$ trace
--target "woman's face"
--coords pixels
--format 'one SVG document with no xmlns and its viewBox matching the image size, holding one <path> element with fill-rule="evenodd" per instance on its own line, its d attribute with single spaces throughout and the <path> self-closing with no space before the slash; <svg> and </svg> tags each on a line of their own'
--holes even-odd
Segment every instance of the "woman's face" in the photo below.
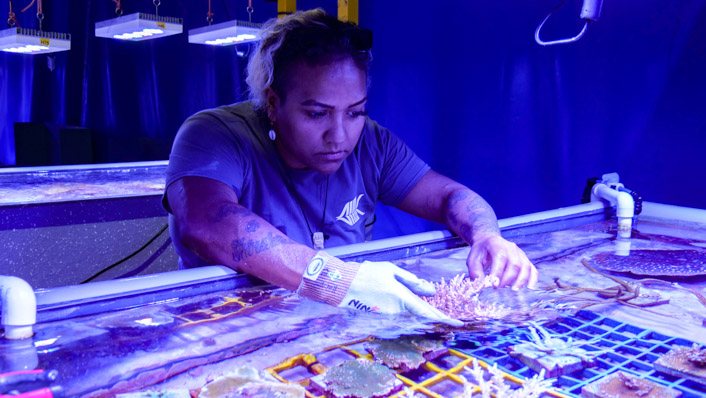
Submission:
<svg viewBox="0 0 706 398">
<path fill-rule="evenodd" d="M 353 150 L 358 141 L 365 122 L 367 94 L 366 72 L 358 68 L 352 59 L 347 57 L 337 59 L 323 65 L 310 66 L 303 62 L 294 63 L 288 73 L 290 80 L 284 84 L 285 95 L 283 100 L 270 88 L 267 95 L 268 105 L 277 136 L 275 143 L 280 154 L 287 165 L 295 169 L 312 169 L 324 174 L 330 174 L 338 170 L 343 161 Z"/>
</svg>

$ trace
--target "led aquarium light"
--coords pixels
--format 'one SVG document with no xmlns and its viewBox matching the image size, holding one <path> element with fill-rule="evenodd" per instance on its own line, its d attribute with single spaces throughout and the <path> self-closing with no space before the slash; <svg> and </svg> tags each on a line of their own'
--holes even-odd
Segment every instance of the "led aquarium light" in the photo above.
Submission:
<svg viewBox="0 0 706 398">
<path fill-rule="evenodd" d="M 70 34 L 66 33 L 47 32 L 38 30 L 15 27 L 0 31 L 0 50 L 5 52 L 27 54 L 42 54 L 54 52 L 70 50 Z"/>
<path fill-rule="evenodd" d="M 181 34 L 183 31 L 183 26 L 181 18 L 159 16 L 151 14 L 139 13 L 134 13 L 95 23 L 95 33 L 96 37 L 100 37 L 127 40 L 138 41 L 168 36 L 176 34 Z"/>
<path fill-rule="evenodd" d="M 189 43 L 202 44 L 220 46 L 224 46 L 256 41 L 262 25 L 245 21 L 232 20 L 225 22 L 211 25 L 200 28 L 189 30 Z"/>
</svg>

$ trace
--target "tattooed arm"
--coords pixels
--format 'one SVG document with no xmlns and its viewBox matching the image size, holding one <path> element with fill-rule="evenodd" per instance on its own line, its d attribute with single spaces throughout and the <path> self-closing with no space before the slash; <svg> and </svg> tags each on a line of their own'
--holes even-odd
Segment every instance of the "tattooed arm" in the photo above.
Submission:
<svg viewBox="0 0 706 398">
<path fill-rule="evenodd" d="M 168 186 L 167 193 L 170 207 L 175 217 L 184 246 L 212 264 L 222 264 L 238 271 L 250 274 L 273 284 L 292 290 L 296 290 L 308 262 L 317 253 L 312 249 L 293 241 L 266 221 L 238 203 L 237 195 L 230 187 L 223 183 L 203 177 L 182 177 Z"/>
<path fill-rule="evenodd" d="M 484 270 L 489 269 L 489 274 L 498 277 L 499 286 L 511 286 L 516 289 L 526 285 L 534 287 L 537 281 L 537 270 L 522 250 L 514 244 L 501 237 L 494 211 L 482 197 L 464 186 L 430 169 L 420 180 L 400 204 L 399 209 L 426 219 L 444 224 L 466 241 L 471 247 L 467 263 L 470 277 L 475 278 L 484 274 Z"/>
<path fill-rule="evenodd" d="M 318 254 L 311 248 L 295 243 L 266 221 L 239 204 L 235 192 L 227 185 L 207 178 L 197 177 L 184 177 L 170 184 L 166 191 L 171 209 L 177 221 L 182 243 L 195 253 L 212 264 L 222 264 L 290 290 L 299 290 L 301 295 L 336 306 L 365 311 L 392 313 L 404 311 L 459 327 L 459 322 L 449 318 L 414 294 L 433 294 L 433 286 L 391 263 L 379 262 L 345 262 L 322 252 Z M 306 268 L 307 272 L 315 270 L 331 278 L 301 278 Z"/>
</svg>

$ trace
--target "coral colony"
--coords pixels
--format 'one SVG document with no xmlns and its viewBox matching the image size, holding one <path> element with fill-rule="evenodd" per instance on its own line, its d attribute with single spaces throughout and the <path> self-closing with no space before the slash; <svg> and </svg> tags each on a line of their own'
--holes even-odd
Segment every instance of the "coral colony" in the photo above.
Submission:
<svg viewBox="0 0 706 398">
<path fill-rule="evenodd" d="M 209 383 L 201 389 L 198 395 L 199 398 L 211 398 L 231 396 L 236 397 L 258 397 L 273 396 L 285 398 L 305 398 L 305 389 L 299 385 L 293 384 L 284 384 L 273 378 L 268 374 L 250 367 L 242 367 L 237 369 L 232 373 L 221 377 Z"/>
<path fill-rule="evenodd" d="M 591 343 L 583 340 L 574 340 L 570 337 L 566 340 L 561 339 L 536 324 L 534 327 L 530 327 L 531 341 L 509 347 L 507 352 L 512 356 L 517 358 L 535 371 L 546 371 L 546 375 L 551 378 L 571 373 L 595 365 L 597 355 L 604 353 L 600 351 L 588 351 L 580 347 Z"/>
<path fill-rule="evenodd" d="M 521 387 L 515 389 L 505 382 L 502 371 L 498 370 L 496 364 L 487 368 L 490 378 L 486 377 L 483 369 L 479 364 L 477 360 L 473 358 L 472 363 L 472 367 L 466 367 L 465 370 L 471 374 L 474 384 L 464 380 L 464 389 L 463 398 L 469 398 L 476 395 L 472 393 L 476 389 L 475 384 L 479 388 L 482 398 L 490 398 L 492 396 L 496 398 L 529 398 L 538 397 L 549 390 L 553 380 L 545 380 L 543 371 L 529 379 L 525 380 Z M 462 375 L 461 379 L 465 379 Z"/>
<path fill-rule="evenodd" d="M 384 397 L 402 389 L 402 383 L 396 376 L 394 371 L 384 365 L 362 358 L 348 360 L 330 369 L 327 373 L 310 378 L 311 385 L 317 393 L 333 398 L 344 397 Z"/>
<path fill-rule="evenodd" d="M 399 338 L 390 340 L 380 339 L 374 338 L 366 348 L 372 354 L 376 360 L 380 361 L 389 367 L 404 373 L 418 368 L 428 360 L 432 360 L 446 353 L 448 350 L 440 341 L 427 339 L 417 336 L 404 336 Z"/>
<path fill-rule="evenodd" d="M 695 343 L 692 347 L 676 346 L 664 355 L 654 362 L 654 368 L 659 371 L 673 376 L 686 378 L 701 383 L 706 382 L 706 348 L 700 348 Z"/>
<path fill-rule="evenodd" d="M 465 274 L 460 274 L 453 278 L 447 282 L 443 277 L 439 283 L 434 283 L 436 290 L 436 295 L 432 297 L 422 297 L 422 299 L 445 314 L 453 318 L 463 320 L 501 319 L 511 314 L 513 310 L 500 304 L 481 302 L 478 297 L 478 293 L 484 288 L 493 286 L 493 282 L 498 278 L 487 276 L 482 276 L 472 281 L 468 278 L 465 278 Z"/>
<path fill-rule="evenodd" d="M 622 371 L 618 371 L 593 382 L 587 385 L 582 388 L 582 396 L 589 398 L 675 398 L 681 396 L 681 392 L 660 385 L 656 383 Z"/>
</svg>

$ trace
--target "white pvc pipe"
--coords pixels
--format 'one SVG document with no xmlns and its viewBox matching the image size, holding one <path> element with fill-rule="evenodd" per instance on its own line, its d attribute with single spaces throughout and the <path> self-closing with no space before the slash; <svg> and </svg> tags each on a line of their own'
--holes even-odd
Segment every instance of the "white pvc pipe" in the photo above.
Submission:
<svg viewBox="0 0 706 398">
<path fill-rule="evenodd" d="M 532 213 L 498 220 L 498 224 L 501 229 L 529 223 L 549 220 L 592 211 L 605 209 L 605 206 L 600 202 L 590 202 L 584 204 Z"/>
<path fill-rule="evenodd" d="M 446 238 L 450 237 L 454 234 L 447 230 L 438 230 L 436 231 L 430 231 L 407 235 L 376 240 L 371 241 L 340 246 L 324 249 L 327 253 L 333 256 L 339 256 L 356 253 L 386 249 L 394 247 L 407 246 L 422 242 Z"/>
<path fill-rule="evenodd" d="M 34 292 L 31 287 L 27 282 L 20 278 L 12 276 L 0 276 L 0 295 L 2 302 L 2 321 L 7 339 L 22 339 L 31 337 L 33 334 L 32 327 L 36 322 L 36 298 Z"/>
<path fill-rule="evenodd" d="M 424 242 L 451 237 L 453 234 L 447 230 L 437 230 L 371 241 L 330 248 L 326 248 L 326 252 L 334 256 L 338 256 L 356 253 L 386 249 L 393 247 L 407 246 Z M 498 220 L 499 227 L 502 229 L 518 225 L 554 219 L 596 210 L 604 209 L 606 207 L 600 202 L 592 202 L 584 204 L 538 212 Z"/>
<path fill-rule="evenodd" d="M 617 205 L 617 217 L 628 217 L 632 218 L 634 215 L 634 200 L 631 195 L 625 192 L 613 189 L 602 183 L 594 184 L 593 193 L 598 197 L 610 201 L 612 205 Z"/>
<path fill-rule="evenodd" d="M 181 283 L 192 282 L 206 278 L 234 274 L 233 270 L 223 266 L 211 266 L 184 270 L 174 271 L 123 279 L 94 282 L 88 284 L 68 286 L 49 289 L 41 289 L 37 291 L 37 302 L 41 306 L 123 293 Z M 325 249 L 330 254 L 336 256 L 412 245 L 419 243 L 451 237 L 452 233 L 447 230 L 437 230 L 378 240 Z M 601 201 L 540 212 L 499 220 L 499 224 L 501 228 L 533 222 L 557 218 L 605 208 Z"/>
<path fill-rule="evenodd" d="M 121 279 L 101 281 L 78 285 L 73 285 L 49 289 L 37 289 L 37 302 L 40 306 L 111 295 L 118 294 L 159 287 L 197 281 L 203 279 L 234 274 L 233 270 L 224 266 L 208 266 L 197 268 L 173 271 Z"/>
<path fill-rule="evenodd" d="M 626 192 L 613 189 L 602 183 L 596 183 L 593 188 L 592 191 L 595 196 L 602 199 L 607 200 L 612 204 L 616 206 L 616 215 L 618 218 L 618 236 L 622 238 L 631 238 L 632 221 L 634 214 L 634 200 L 632 196 Z"/>
<path fill-rule="evenodd" d="M 674 220 L 693 222 L 706 224 L 706 209 L 693 208 L 650 202 L 643 202 L 643 209 L 640 216 L 662 218 L 666 218 Z"/>
</svg>

